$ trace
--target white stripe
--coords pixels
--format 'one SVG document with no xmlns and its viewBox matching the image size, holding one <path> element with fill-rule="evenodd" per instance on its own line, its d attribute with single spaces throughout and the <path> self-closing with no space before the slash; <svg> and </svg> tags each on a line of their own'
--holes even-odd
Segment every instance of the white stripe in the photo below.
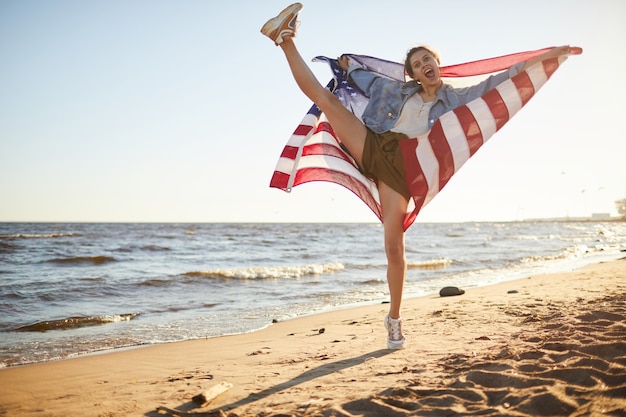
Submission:
<svg viewBox="0 0 626 417">
<path fill-rule="evenodd" d="M 410 198 L 408 204 L 406 212 L 407 214 L 413 212 L 415 209 L 415 203 L 414 199 Z"/>
<path fill-rule="evenodd" d="M 303 139 L 307 139 L 307 135 L 295 135 L 295 134 L 291 136 L 286 144 L 286 146 L 293 147 L 298 147 L 302 145 L 303 143 Z"/>
<path fill-rule="evenodd" d="M 455 172 L 470 158 L 470 151 L 464 131 L 458 118 L 453 111 L 449 111 L 440 117 L 441 125 L 452 154 Z"/>
<path fill-rule="evenodd" d="M 310 130 L 305 136 L 300 136 L 300 142 L 297 146 L 297 151 L 295 159 L 293 168 L 289 175 L 288 181 L 286 189 L 290 192 L 293 187 L 293 185 L 299 164 L 300 159 L 302 155 L 303 148 L 309 138 L 312 134 L 314 130 Z"/>
<path fill-rule="evenodd" d="M 497 90 L 500 94 L 508 110 L 509 115 L 508 120 L 510 120 L 522 107 L 522 103 L 521 98 L 517 89 L 514 83 L 510 79 L 503 82 L 496 87 Z"/>
<path fill-rule="evenodd" d="M 286 146 L 297 147 L 302 146 L 302 139 L 306 137 L 307 135 L 292 134 L 287 142 Z M 313 115 L 307 114 L 300 123 L 299 128 L 302 124 L 304 126 L 308 126 L 313 129 L 318 119 Z"/>
<path fill-rule="evenodd" d="M 526 70 L 532 83 L 534 87 L 535 92 L 541 88 L 548 80 L 547 74 L 546 74 L 544 69 L 542 63 L 537 63 L 539 64 L 534 65 Z"/>
<path fill-rule="evenodd" d="M 316 133 L 307 141 L 306 145 L 321 144 L 325 144 L 333 146 L 337 148 L 341 149 L 338 144 L 336 139 L 332 135 L 326 131 L 321 131 Z"/>
<path fill-rule="evenodd" d="M 479 126 L 483 139 L 483 143 L 487 142 L 496 132 L 496 125 L 494 117 L 485 101 L 481 98 L 478 98 L 467 104 L 468 109 L 470 110 Z"/>
<path fill-rule="evenodd" d="M 427 137 L 422 135 L 418 140 L 418 144 L 416 150 L 416 156 L 425 177 L 428 187 L 428 191 L 425 197 L 424 205 L 432 199 L 439 191 L 439 165 L 433 150 Z"/>
<path fill-rule="evenodd" d="M 294 160 L 290 158 L 280 157 L 276 165 L 275 170 L 275 171 L 283 173 L 287 175 L 290 175 L 294 167 Z"/>
</svg>

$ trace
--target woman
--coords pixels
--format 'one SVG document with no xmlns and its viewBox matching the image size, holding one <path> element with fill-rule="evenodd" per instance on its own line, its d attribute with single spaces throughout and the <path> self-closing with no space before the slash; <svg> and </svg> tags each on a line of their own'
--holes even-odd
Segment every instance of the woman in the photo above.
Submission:
<svg viewBox="0 0 626 417">
<path fill-rule="evenodd" d="M 303 6 L 298 2 L 284 9 L 278 16 L 271 19 L 262 27 L 261 32 L 275 42 L 283 50 L 295 80 L 302 92 L 323 111 L 335 133 L 348 150 L 362 172 L 377 182 L 382 212 L 385 250 L 387 259 L 387 280 L 390 293 L 390 308 L 384 322 L 388 332 L 388 348 L 393 349 L 405 348 L 406 340 L 402 330 L 401 303 L 406 271 L 404 232 L 403 222 L 411 196 L 406 183 L 403 160 L 398 141 L 426 133 L 438 117 L 455 107 L 465 104 L 489 90 L 499 83 L 538 61 L 568 52 L 570 47 L 557 48 L 525 64 L 520 64 L 505 73 L 494 75 L 476 86 L 463 89 L 456 89 L 443 83 L 439 75 L 439 57 L 427 47 L 417 47 L 408 52 L 405 64 L 407 72 L 413 80 L 407 83 L 386 79 L 350 63 L 347 57 L 339 57 L 340 66 L 348 73 L 350 79 L 371 99 L 364 112 L 362 122 L 341 103 L 338 98 L 320 84 L 297 50 L 294 41 L 299 14 Z"/>
</svg>

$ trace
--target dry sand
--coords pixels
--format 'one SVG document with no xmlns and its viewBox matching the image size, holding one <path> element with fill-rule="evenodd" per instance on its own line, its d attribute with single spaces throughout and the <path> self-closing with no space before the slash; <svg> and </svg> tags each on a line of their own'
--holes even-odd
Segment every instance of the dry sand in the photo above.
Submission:
<svg viewBox="0 0 626 417">
<path fill-rule="evenodd" d="M 400 351 L 388 351 L 382 320 L 386 312 L 386 305 L 371 305 L 290 320 L 250 334 L 153 346 L 73 359 L 0 370 L 0 416 L 155 416 L 172 414 L 159 406 L 177 410 L 175 415 L 234 416 L 520 416 L 626 416 L 626 258 L 559 274 L 542 275 L 482 288 L 468 289 L 464 295 L 442 298 L 437 295 L 404 300 L 405 331 L 411 345 Z M 233 386 L 210 403 L 200 407 L 191 398 L 224 382 Z"/>
</svg>

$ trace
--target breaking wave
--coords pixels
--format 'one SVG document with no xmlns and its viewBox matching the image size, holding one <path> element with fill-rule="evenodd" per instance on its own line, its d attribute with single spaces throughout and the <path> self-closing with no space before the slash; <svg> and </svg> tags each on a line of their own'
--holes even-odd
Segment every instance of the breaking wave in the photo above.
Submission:
<svg viewBox="0 0 626 417">
<path fill-rule="evenodd" d="M 140 314 L 138 313 L 128 313 L 130 314 L 91 316 L 75 316 L 57 320 L 43 321 L 13 329 L 13 331 L 20 332 L 44 332 L 54 330 L 67 330 L 100 325 L 105 324 L 132 320 Z"/>
<path fill-rule="evenodd" d="M 520 262 L 523 264 L 534 262 L 542 262 L 560 260 L 578 258 L 595 250 L 585 245 L 581 244 L 566 248 L 562 251 L 558 253 L 554 254 L 542 255 L 537 255 L 529 256 L 522 258 Z M 600 248 L 595 248 L 598 250 L 603 250 Z"/>
<path fill-rule="evenodd" d="M 415 269 L 434 270 L 443 269 L 452 264 L 452 260 L 445 258 L 438 258 L 419 262 L 411 262 L 407 263 L 407 269 Z"/>
<path fill-rule="evenodd" d="M 39 239 L 54 238 L 67 237 L 78 236 L 73 233 L 53 233 L 31 234 L 26 234 L 19 233 L 15 234 L 0 234 L 0 239 Z"/>
<path fill-rule="evenodd" d="M 249 280 L 260 279 L 273 279 L 296 278 L 312 275 L 320 275 L 334 272 L 344 270 L 345 266 L 340 263 L 330 263 L 328 264 L 323 264 L 296 266 L 270 267 L 259 267 L 226 269 L 217 269 L 213 270 L 189 272 L 184 274 L 186 276 Z"/>
</svg>

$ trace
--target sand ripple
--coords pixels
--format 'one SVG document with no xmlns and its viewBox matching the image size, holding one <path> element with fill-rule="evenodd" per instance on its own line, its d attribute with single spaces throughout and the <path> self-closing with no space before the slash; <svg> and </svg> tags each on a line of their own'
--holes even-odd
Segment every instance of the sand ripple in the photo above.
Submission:
<svg viewBox="0 0 626 417">
<path fill-rule="evenodd" d="M 500 350 L 482 357 L 463 355 L 450 355 L 440 365 L 449 378 L 440 386 L 425 387 L 419 379 L 411 381 L 407 386 L 390 389 L 374 397 L 351 402 L 332 409 L 303 415 L 314 416 L 451 416 L 587 416 L 591 415 L 626 416 L 626 307 L 624 294 L 594 300 L 582 306 L 547 306 L 534 313 L 531 320 L 541 325 L 500 347 Z"/>
</svg>

